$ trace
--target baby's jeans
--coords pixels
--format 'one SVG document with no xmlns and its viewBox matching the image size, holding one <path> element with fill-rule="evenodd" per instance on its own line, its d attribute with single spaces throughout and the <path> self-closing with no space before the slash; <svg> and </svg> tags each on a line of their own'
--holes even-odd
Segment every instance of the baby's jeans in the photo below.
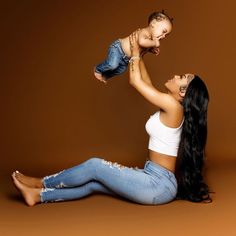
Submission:
<svg viewBox="0 0 236 236">
<path fill-rule="evenodd" d="M 118 196 L 140 204 L 154 205 L 167 203 L 175 199 L 177 192 L 177 182 L 174 173 L 155 163 L 149 160 L 147 160 L 143 169 L 126 167 L 119 164 L 110 162 L 100 158 L 94 157 L 83 163 L 55 174 L 43 178 L 44 189 L 40 192 L 41 202 L 50 202 L 63 201 L 83 198 L 84 197 L 96 192 L 107 194 L 114 196 Z"/>
<path fill-rule="evenodd" d="M 106 79 L 108 79 L 117 75 L 121 74 L 126 71 L 129 61 L 130 58 L 125 54 L 121 46 L 121 43 L 119 39 L 115 41 L 109 46 L 107 58 L 100 64 L 96 66 L 95 71 L 98 73 L 102 74 L 102 76 Z"/>
</svg>

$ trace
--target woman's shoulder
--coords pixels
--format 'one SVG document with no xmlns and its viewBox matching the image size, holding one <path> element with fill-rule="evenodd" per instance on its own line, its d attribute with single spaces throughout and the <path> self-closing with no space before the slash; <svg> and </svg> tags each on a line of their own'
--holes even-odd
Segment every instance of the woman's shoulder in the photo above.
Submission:
<svg viewBox="0 0 236 236">
<path fill-rule="evenodd" d="M 167 105 L 165 109 L 160 109 L 164 112 L 172 114 L 181 111 L 179 112 L 183 111 L 183 107 L 181 103 L 175 98 L 171 95 L 167 93 L 163 93 L 165 97 L 166 103 L 168 103 L 168 107 Z"/>
<path fill-rule="evenodd" d="M 176 101 L 173 101 L 172 109 L 166 110 L 160 109 L 159 114 L 160 120 L 166 125 L 173 128 L 179 127 L 182 122 L 184 118 L 183 109 L 182 105 L 174 99 Z"/>
</svg>

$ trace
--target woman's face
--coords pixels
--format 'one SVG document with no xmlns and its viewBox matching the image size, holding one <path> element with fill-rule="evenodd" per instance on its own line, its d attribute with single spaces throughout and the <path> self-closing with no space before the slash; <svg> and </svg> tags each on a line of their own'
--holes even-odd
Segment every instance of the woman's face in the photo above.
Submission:
<svg viewBox="0 0 236 236">
<path fill-rule="evenodd" d="M 168 92 L 174 95 L 179 95 L 180 97 L 184 97 L 187 87 L 190 82 L 194 77 L 194 75 L 192 74 L 186 73 L 188 74 L 180 75 L 174 75 L 174 77 L 166 82 L 165 85 L 166 89 L 167 87 Z"/>
</svg>

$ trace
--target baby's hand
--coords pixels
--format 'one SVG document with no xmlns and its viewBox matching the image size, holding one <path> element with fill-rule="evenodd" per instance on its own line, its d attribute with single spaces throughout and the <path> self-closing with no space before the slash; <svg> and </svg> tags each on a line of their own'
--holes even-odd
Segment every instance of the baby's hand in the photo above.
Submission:
<svg viewBox="0 0 236 236">
<path fill-rule="evenodd" d="M 155 41 L 155 46 L 156 48 L 160 46 L 160 42 L 158 38 L 153 39 L 154 43 Z"/>
<path fill-rule="evenodd" d="M 158 47 L 153 47 L 149 49 L 149 53 L 150 52 L 156 55 L 156 56 L 159 55 L 160 51 L 160 48 Z"/>
</svg>

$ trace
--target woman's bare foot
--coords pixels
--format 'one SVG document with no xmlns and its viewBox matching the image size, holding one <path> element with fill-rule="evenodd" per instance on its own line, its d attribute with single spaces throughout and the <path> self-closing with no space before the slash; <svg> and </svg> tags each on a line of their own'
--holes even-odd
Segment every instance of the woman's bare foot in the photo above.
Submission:
<svg viewBox="0 0 236 236">
<path fill-rule="evenodd" d="M 17 171 L 15 171 L 15 176 L 17 180 L 26 185 L 29 187 L 34 188 L 44 188 L 43 183 L 43 182 L 42 178 L 29 177 L 29 176 L 24 175 L 21 173 Z"/>
<path fill-rule="evenodd" d="M 40 194 L 41 190 L 37 188 L 31 188 L 23 184 L 15 178 L 15 173 L 13 173 L 12 176 L 13 181 L 16 187 L 21 193 L 25 201 L 28 206 L 33 206 L 37 203 L 39 203 L 41 199 L 40 198 Z"/>
<path fill-rule="evenodd" d="M 103 76 L 99 73 L 96 72 L 94 67 L 94 74 L 95 78 L 106 84 L 107 82 Z"/>
</svg>

